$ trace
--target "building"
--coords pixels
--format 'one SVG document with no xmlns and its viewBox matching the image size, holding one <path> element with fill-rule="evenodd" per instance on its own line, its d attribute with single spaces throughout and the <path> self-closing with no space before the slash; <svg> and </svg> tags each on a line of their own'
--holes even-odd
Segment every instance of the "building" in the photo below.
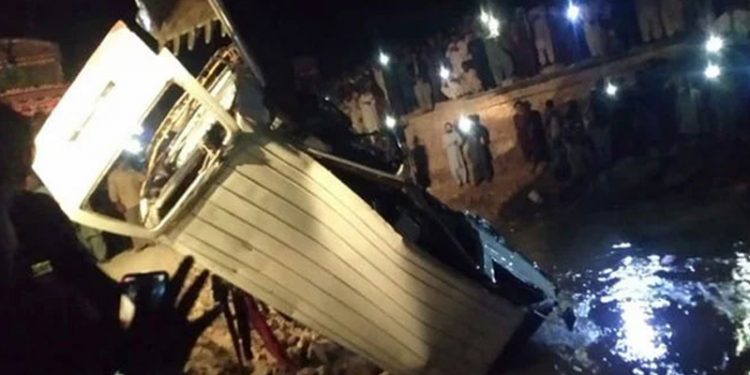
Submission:
<svg viewBox="0 0 750 375">
<path fill-rule="evenodd" d="M 53 109 L 67 88 L 61 63 L 62 57 L 59 46 L 51 42 L 33 39 L 19 38 L 0 39 L 0 101 L 8 104 L 21 113 L 27 116 L 33 116 L 46 117 Z"/>
</svg>

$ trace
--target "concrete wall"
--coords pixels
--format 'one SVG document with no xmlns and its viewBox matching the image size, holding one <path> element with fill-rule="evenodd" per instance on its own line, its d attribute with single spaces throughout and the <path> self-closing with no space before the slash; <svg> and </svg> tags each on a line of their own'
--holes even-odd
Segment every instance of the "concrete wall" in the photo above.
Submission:
<svg viewBox="0 0 750 375">
<path fill-rule="evenodd" d="M 447 159 L 442 148 L 441 140 L 444 122 L 456 122 L 462 114 L 479 114 L 482 122 L 491 132 L 493 156 L 498 157 L 509 153 L 517 144 L 516 132 L 513 123 L 513 104 L 518 100 L 528 100 L 533 104 L 534 108 L 541 111 L 546 100 L 553 99 L 560 106 L 567 100 L 584 98 L 599 79 L 611 77 L 619 77 L 631 75 L 651 60 L 672 58 L 686 49 L 686 45 L 646 46 L 623 57 L 601 61 L 592 61 L 562 69 L 560 71 L 517 83 L 513 86 L 458 100 L 439 103 L 432 112 L 409 118 L 408 138 L 410 143 L 416 134 L 425 145 L 429 158 L 433 187 L 439 189 L 449 178 Z"/>
</svg>

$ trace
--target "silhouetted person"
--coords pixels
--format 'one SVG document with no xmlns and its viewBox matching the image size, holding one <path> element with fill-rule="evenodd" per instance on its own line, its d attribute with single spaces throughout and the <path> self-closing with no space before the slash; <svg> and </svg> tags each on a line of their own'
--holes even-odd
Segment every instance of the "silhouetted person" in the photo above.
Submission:
<svg viewBox="0 0 750 375">
<path fill-rule="evenodd" d="M 541 114 L 537 111 L 532 109 L 531 103 L 525 101 L 524 105 L 528 114 L 528 134 L 530 146 L 531 161 L 533 162 L 533 171 L 535 171 L 540 164 L 549 161 L 549 155 L 547 147 L 546 136 Z"/>
<path fill-rule="evenodd" d="M 532 152 L 531 141 L 529 136 L 530 120 L 530 115 L 523 101 L 517 101 L 514 105 L 514 109 L 515 113 L 513 117 L 514 124 L 517 136 L 518 144 L 524 156 L 524 159 L 528 162 L 532 162 Z"/>
<path fill-rule="evenodd" d="M 470 158 L 472 158 L 474 182 L 479 183 L 492 180 L 494 176 L 494 169 L 492 161 L 491 143 L 489 131 L 486 126 L 481 123 L 479 115 L 472 115 L 468 117 L 474 124 L 469 135 L 467 135 L 467 142 L 470 146 L 469 150 Z"/>
<path fill-rule="evenodd" d="M 424 188 L 431 187 L 431 182 L 429 166 L 429 160 L 425 146 L 421 142 L 418 136 L 414 136 L 411 151 L 412 158 L 414 163 L 413 177 L 416 184 Z"/>
<path fill-rule="evenodd" d="M 588 173 L 589 167 L 589 145 L 585 133 L 583 122 L 583 117 L 577 102 L 573 100 L 567 102 L 566 109 L 563 141 L 566 157 L 570 170 L 571 177 L 575 180 L 582 178 Z"/>
</svg>

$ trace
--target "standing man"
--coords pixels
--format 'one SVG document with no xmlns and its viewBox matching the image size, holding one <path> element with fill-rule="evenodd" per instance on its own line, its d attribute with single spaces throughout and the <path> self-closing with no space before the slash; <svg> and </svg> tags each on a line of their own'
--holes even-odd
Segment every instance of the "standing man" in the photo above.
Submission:
<svg viewBox="0 0 750 375">
<path fill-rule="evenodd" d="M 146 179 L 144 174 L 134 170 L 129 164 L 128 160 L 121 157 L 107 179 L 109 199 L 124 216 L 127 222 L 135 225 L 142 226 L 143 224 L 140 211 L 140 202 L 141 198 L 140 194 L 141 188 Z M 149 244 L 145 241 L 137 238 L 132 238 L 133 246 L 133 250 L 140 250 Z"/>
<path fill-rule="evenodd" d="M 370 81 L 366 81 L 364 89 L 358 98 L 358 105 L 361 116 L 362 128 L 362 134 L 369 134 L 377 132 L 380 130 L 381 118 L 378 108 L 377 98 L 375 96 L 373 92 L 374 87 L 371 86 L 373 85 Z"/>
<path fill-rule="evenodd" d="M 661 18 L 663 23 L 666 36 L 670 38 L 683 31 L 685 27 L 685 20 L 684 15 L 685 11 L 684 7 L 683 0 L 661 0 Z"/>
<path fill-rule="evenodd" d="M 524 107 L 528 117 L 528 126 L 527 131 L 530 133 L 526 136 L 529 138 L 531 158 L 533 165 L 532 171 L 535 172 L 539 165 L 549 160 L 549 155 L 546 142 L 545 130 L 540 112 L 533 110 L 531 103 L 527 101 L 528 102 L 524 102 Z"/>
<path fill-rule="evenodd" d="M 537 54 L 535 50 L 531 27 L 524 8 L 518 7 L 515 13 L 515 17 L 511 23 L 509 31 L 511 41 L 510 45 L 510 49 L 513 53 L 516 68 L 516 73 L 521 77 L 530 77 L 538 74 L 538 61 Z"/>
<path fill-rule="evenodd" d="M 446 57 L 450 63 L 452 71 L 456 73 L 463 71 L 463 63 L 471 60 L 471 56 L 469 52 L 467 36 L 457 35 L 453 35 L 452 42 L 448 46 L 446 53 Z"/>
<path fill-rule="evenodd" d="M 386 83 L 385 72 L 381 66 L 375 63 L 372 68 L 372 75 L 375 82 L 383 94 L 386 103 L 390 103 L 389 93 L 387 87 Z"/>
<path fill-rule="evenodd" d="M 466 142 L 466 159 L 471 171 L 471 179 L 474 184 L 478 185 L 482 182 L 491 180 L 493 176 L 493 169 L 491 163 L 491 152 L 489 149 L 490 138 L 488 129 L 480 123 L 480 118 L 477 114 L 468 117 L 472 123 L 471 129 L 465 134 Z"/>
<path fill-rule="evenodd" d="M 503 37 L 499 36 L 494 36 L 487 35 L 483 40 L 488 60 L 490 70 L 496 85 L 501 88 L 503 82 L 511 78 L 514 73 L 514 64 L 510 53 L 504 47 Z"/>
<path fill-rule="evenodd" d="M 644 43 L 648 43 L 652 41 L 660 40 L 663 35 L 663 30 L 660 18 L 659 2 L 655 0 L 635 0 L 639 26 L 641 33 L 641 37 Z"/>
<path fill-rule="evenodd" d="M 532 26 L 535 39 L 535 45 L 538 55 L 539 64 L 543 67 L 549 65 L 554 64 L 556 60 L 554 50 L 550 25 L 548 18 L 547 6 L 541 5 L 533 8 L 529 11 L 529 19 Z"/>
<path fill-rule="evenodd" d="M 430 187 L 431 183 L 430 175 L 429 160 L 426 148 L 422 143 L 419 137 L 415 135 L 413 138 L 412 145 L 410 148 L 411 156 L 413 161 L 412 178 L 415 183 L 422 188 L 426 188 Z"/>
<path fill-rule="evenodd" d="M 610 162 L 612 158 L 612 143 L 609 122 L 609 111 L 606 103 L 603 97 L 603 91 L 604 83 L 600 82 L 595 89 L 591 91 L 585 118 L 584 120 L 588 137 L 593 145 L 596 161 L 596 165 L 600 167 L 607 166 Z"/>
<path fill-rule="evenodd" d="M 488 90 L 497 86 L 496 82 L 494 80 L 490 66 L 485 44 L 483 38 L 483 33 L 481 29 L 477 28 L 471 34 L 471 38 L 469 44 L 469 50 L 472 57 L 471 62 L 481 81 L 483 90 Z"/>
<path fill-rule="evenodd" d="M 562 115 L 555 107 L 554 101 L 550 99 L 545 102 L 545 108 L 543 116 L 543 121 L 545 129 L 547 142 L 549 148 L 552 152 L 553 156 L 555 156 L 555 152 L 561 143 L 561 139 L 563 126 L 563 120 Z"/>
<path fill-rule="evenodd" d="M 606 55 L 606 44 L 607 36 L 601 22 L 603 6 L 600 2 L 601 1 L 593 0 L 587 4 L 582 6 L 582 11 L 585 37 L 590 54 L 593 57 L 600 57 Z"/>
<path fill-rule="evenodd" d="M 677 116 L 678 124 L 678 129 L 680 136 L 684 139 L 692 139 L 696 137 L 700 134 L 702 129 L 701 122 L 701 94 L 699 90 L 691 84 L 687 78 L 681 78 L 678 84 L 677 96 L 675 102 L 675 112 Z"/>
<path fill-rule="evenodd" d="M 344 100 L 342 104 L 342 110 L 349 118 L 353 128 L 358 134 L 366 133 L 363 122 L 359 95 L 353 87 L 347 86 Z"/>
<path fill-rule="evenodd" d="M 421 49 L 415 53 L 413 58 L 414 60 L 413 66 L 415 79 L 414 90 L 419 110 L 425 112 L 433 110 L 432 88 L 430 84 L 429 71 L 429 63 L 425 49 Z"/>
<path fill-rule="evenodd" d="M 516 130 L 518 143 L 526 161 L 530 163 L 532 159 L 530 139 L 529 136 L 530 116 L 523 101 L 517 101 L 514 105 L 514 109 L 515 113 L 513 117 L 514 125 Z"/>
<path fill-rule="evenodd" d="M 692 19 L 697 27 L 703 32 L 707 32 L 711 31 L 711 27 L 716 17 L 714 10 L 713 4 L 711 0 L 692 0 L 688 5 Z"/>
<path fill-rule="evenodd" d="M 446 122 L 444 126 L 445 132 L 442 137 L 442 141 L 448 160 L 450 170 L 454 178 L 460 187 L 468 183 L 468 174 L 466 164 L 463 158 L 463 154 L 462 149 L 464 141 L 462 137 L 455 129 L 453 124 Z"/>
</svg>

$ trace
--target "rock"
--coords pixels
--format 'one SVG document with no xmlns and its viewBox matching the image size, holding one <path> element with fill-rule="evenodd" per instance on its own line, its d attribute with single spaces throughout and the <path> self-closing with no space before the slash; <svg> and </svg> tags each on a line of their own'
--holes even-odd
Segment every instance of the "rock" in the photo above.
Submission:
<svg viewBox="0 0 750 375">
<path fill-rule="evenodd" d="M 225 319 L 221 316 L 204 332 L 193 351 L 187 367 L 187 373 L 193 375 L 315 375 L 351 374 L 356 375 L 376 375 L 382 372 L 366 360 L 347 350 L 316 332 L 303 326 L 261 303 L 261 309 L 267 313 L 268 323 L 280 343 L 286 345 L 287 353 L 292 361 L 304 367 L 296 371 L 284 370 L 278 368 L 275 360 L 263 346 L 262 341 L 255 330 L 251 334 L 254 357 L 251 364 L 246 363 L 247 367 L 239 366 Z M 200 294 L 195 309 L 191 313 L 192 318 L 198 317 L 213 307 L 214 302 L 210 288 L 206 287 Z M 196 268 L 189 276 L 188 283 L 200 274 L 201 270 Z"/>
</svg>

